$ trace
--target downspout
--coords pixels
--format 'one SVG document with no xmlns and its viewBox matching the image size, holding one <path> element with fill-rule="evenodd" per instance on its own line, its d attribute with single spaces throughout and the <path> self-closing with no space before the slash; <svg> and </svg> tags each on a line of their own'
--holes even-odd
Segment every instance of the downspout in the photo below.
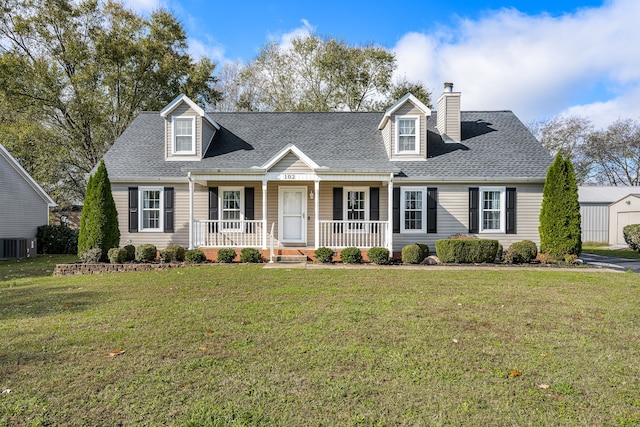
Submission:
<svg viewBox="0 0 640 427">
<path fill-rule="evenodd" d="M 314 243 L 315 249 L 319 249 L 320 229 L 319 206 L 319 181 L 316 176 L 314 183 L 314 190 L 315 194 L 314 203 Z"/>
<path fill-rule="evenodd" d="M 193 208 L 194 200 L 194 183 L 192 179 L 191 172 L 188 172 L 189 190 L 189 249 L 194 249 L 194 206 Z"/>
</svg>

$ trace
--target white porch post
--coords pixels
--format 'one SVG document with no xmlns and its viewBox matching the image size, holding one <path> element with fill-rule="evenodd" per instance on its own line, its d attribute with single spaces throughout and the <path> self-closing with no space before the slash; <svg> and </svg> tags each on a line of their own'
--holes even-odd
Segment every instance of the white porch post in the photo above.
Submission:
<svg viewBox="0 0 640 427">
<path fill-rule="evenodd" d="M 314 191 L 315 195 L 314 202 L 314 242 L 315 250 L 319 248 L 320 229 L 319 206 L 319 181 L 317 178 L 314 182 Z"/>
<path fill-rule="evenodd" d="M 188 173 L 189 189 L 189 249 L 194 249 L 194 183 L 191 176 L 191 172 Z"/>
<path fill-rule="evenodd" d="M 389 177 L 388 186 L 388 216 L 387 239 L 388 249 L 392 258 L 393 256 L 393 173 L 391 173 Z"/>
<path fill-rule="evenodd" d="M 266 178 L 263 178 L 262 185 L 262 206 L 263 228 L 263 237 L 262 235 L 263 243 L 263 249 L 267 250 L 267 182 Z"/>
</svg>

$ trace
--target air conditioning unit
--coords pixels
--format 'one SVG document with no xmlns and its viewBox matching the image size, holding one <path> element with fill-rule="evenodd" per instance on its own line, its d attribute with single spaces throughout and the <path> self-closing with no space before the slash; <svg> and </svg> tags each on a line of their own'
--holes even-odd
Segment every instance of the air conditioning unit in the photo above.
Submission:
<svg viewBox="0 0 640 427">
<path fill-rule="evenodd" d="M 0 241 L 0 259 L 21 258 L 31 258 L 37 256 L 37 240 L 34 238 L 24 239 L 26 238 L 2 238 Z"/>
</svg>

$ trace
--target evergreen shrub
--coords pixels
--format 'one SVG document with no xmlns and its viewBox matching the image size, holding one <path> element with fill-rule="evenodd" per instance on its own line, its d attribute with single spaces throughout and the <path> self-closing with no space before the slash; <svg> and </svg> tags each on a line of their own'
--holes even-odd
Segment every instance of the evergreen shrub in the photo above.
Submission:
<svg viewBox="0 0 640 427">
<path fill-rule="evenodd" d="M 72 229 L 63 225 L 44 225 L 39 227 L 38 227 L 36 236 L 38 253 L 45 254 L 78 254 L 78 230 Z"/>
<path fill-rule="evenodd" d="M 630 248 L 636 251 L 640 251 L 640 224 L 631 224 L 623 227 L 623 234 L 625 241 Z"/>
<path fill-rule="evenodd" d="M 108 258 L 111 264 L 122 264 L 126 262 L 127 254 L 127 250 L 123 248 L 111 248 L 108 252 Z"/>
<path fill-rule="evenodd" d="M 362 263 L 362 255 L 360 249 L 356 247 L 348 247 L 341 250 L 341 258 L 343 263 L 352 264 L 357 264 Z"/>
<path fill-rule="evenodd" d="M 161 258 L 166 262 L 183 262 L 185 259 L 185 248 L 178 244 L 169 244 L 161 253 Z"/>
<path fill-rule="evenodd" d="M 198 249 L 191 249 L 193 250 L 188 250 L 185 254 L 185 259 L 187 263 L 194 264 L 198 264 L 206 262 L 206 256 L 202 250 Z"/>
<path fill-rule="evenodd" d="M 237 255 L 235 250 L 232 248 L 223 248 L 218 251 L 217 257 L 217 261 L 220 263 L 232 263 L 234 259 L 235 259 Z"/>
<path fill-rule="evenodd" d="M 157 249 L 155 245 L 151 244 L 143 244 L 136 247 L 135 254 L 135 259 L 140 262 L 151 262 L 156 260 L 157 256 Z"/>
<path fill-rule="evenodd" d="M 333 258 L 335 254 L 333 250 L 333 249 L 326 247 L 320 247 L 314 251 L 315 260 L 321 263 L 331 263 L 333 262 Z"/>
<path fill-rule="evenodd" d="M 406 264 L 417 264 L 421 263 L 424 259 L 423 254 L 424 256 L 424 250 L 417 244 L 411 244 L 405 245 L 402 249 L 402 262 Z"/>
<path fill-rule="evenodd" d="M 435 242 L 436 246 L 436 253 L 441 263 L 493 263 L 497 254 L 499 242 L 497 240 L 481 239 L 440 239 Z"/>
<path fill-rule="evenodd" d="M 504 260 L 509 263 L 519 264 L 522 263 L 528 263 L 535 259 L 536 259 L 538 253 L 536 244 L 532 241 L 528 240 L 526 240 L 519 242 L 515 242 L 508 248 L 506 253 L 504 257 Z"/>
<path fill-rule="evenodd" d="M 263 261 L 262 255 L 258 249 L 254 248 L 242 248 L 240 255 L 240 262 L 247 263 L 259 263 Z"/>
<path fill-rule="evenodd" d="M 135 246 L 130 244 L 129 245 L 125 245 L 124 248 L 126 252 L 126 257 L 125 261 L 128 262 L 134 261 L 135 259 Z"/>
<path fill-rule="evenodd" d="M 368 257 L 371 262 L 378 265 L 384 265 L 389 264 L 390 260 L 389 256 L 390 254 L 388 248 L 377 247 L 373 247 L 368 250 Z"/>
<path fill-rule="evenodd" d="M 102 249 L 98 248 L 92 248 L 78 254 L 78 256 L 83 263 L 88 264 L 92 264 L 99 263 L 102 258 Z"/>
</svg>

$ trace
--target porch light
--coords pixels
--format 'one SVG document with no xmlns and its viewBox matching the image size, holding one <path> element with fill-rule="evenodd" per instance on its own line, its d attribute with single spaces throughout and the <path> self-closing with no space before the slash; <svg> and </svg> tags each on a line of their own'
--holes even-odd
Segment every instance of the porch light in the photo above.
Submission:
<svg viewBox="0 0 640 427">
<path fill-rule="evenodd" d="M 314 199 L 314 195 L 313 190 L 310 190 L 308 194 L 309 199 L 313 200 Z"/>
</svg>

